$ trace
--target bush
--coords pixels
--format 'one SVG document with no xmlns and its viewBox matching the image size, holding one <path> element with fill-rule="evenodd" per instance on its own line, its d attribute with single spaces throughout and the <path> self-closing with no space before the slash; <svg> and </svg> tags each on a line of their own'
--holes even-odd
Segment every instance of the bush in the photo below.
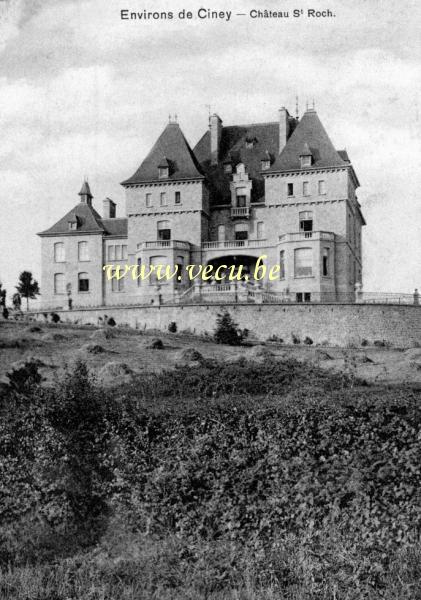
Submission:
<svg viewBox="0 0 421 600">
<path fill-rule="evenodd" d="M 368 340 L 364 339 L 361 342 L 361 346 L 365 347 L 369 345 L 369 344 Z"/>
<path fill-rule="evenodd" d="M 293 344 L 297 345 L 301 343 L 301 341 L 300 339 L 296 334 L 292 333 L 291 334 Z"/>
<path fill-rule="evenodd" d="M 51 316 L 51 320 L 53 323 L 57 323 L 60 322 L 60 315 L 54 312 L 52 312 L 50 316 Z"/>
<path fill-rule="evenodd" d="M 107 321 L 107 325 L 112 327 L 116 326 L 116 322 L 114 318 L 113 317 L 109 317 Z"/>
<path fill-rule="evenodd" d="M 172 321 L 174 322 L 170 322 L 168 326 L 168 331 L 171 333 L 176 333 L 177 331 L 177 326 L 176 322 Z"/>
<path fill-rule="evenodd" d="M 243 333 L 239 330 L 237 325 L 229 313 L 226 310 L 223 314 L 218 313 L 216 323 L 216 328 L 214 334 L 214 340 L 219 344 L 224 344 L 236 346 L 241 344 L 243 340 Z"/>
<path fill-rule="evenodd" d="M 313 340 L 308 336 L 306 336 L 303 342 L 304 344 L 309 345 L 313 345 Z"/>
</svg>

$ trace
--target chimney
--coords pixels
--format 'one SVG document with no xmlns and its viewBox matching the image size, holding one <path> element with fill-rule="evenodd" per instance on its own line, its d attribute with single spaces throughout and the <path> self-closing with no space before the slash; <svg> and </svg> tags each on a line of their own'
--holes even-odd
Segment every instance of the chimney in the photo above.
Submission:
<svg viewBox="0 0 421 600">
<path fill-rule="evenodd" d="M 279 155 L 285 146 L 289 136 L 290 129 L 289 118 L 289 114 L 286 108 L 282 107 L 279 111 Z"/>
<path fill-rule="evenodd" d="M 211 164 L 215 166 L 218 162 L 219 156 L 220 144 L 222 132 L 222 121 L 217 114 L 213 114 L 210 118 L 211 150 Z"/>
<path fill-rule="evenodd" d="M 103 200 L 103 218 L 111 219 L 116 217 L 116 205 L 111 199 L 107 198 Z"/>
</svg>

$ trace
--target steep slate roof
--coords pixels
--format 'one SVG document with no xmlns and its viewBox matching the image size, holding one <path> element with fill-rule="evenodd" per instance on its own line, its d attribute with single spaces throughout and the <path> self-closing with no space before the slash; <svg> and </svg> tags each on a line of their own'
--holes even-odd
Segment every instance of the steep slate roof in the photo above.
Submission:
<svg viewBox="0 0 421 600">
<path fill-rule="evenodd" d="M 194 148 L 195 155 L 207 177 L 211 190 L 212 204 L 221 204 L 230 202 L 230 189 L 229 185 L 232 180 L 232 175 L 224 172 L 223 163 L 232 162 L 234 173 L 236 164 L 240 162 L 245 163 L 246 171 L 253 182 L 252 193 L 252 201 L 257 201 L 264 196 L 264 183 L 261 171 L 261 161 L 267 152 L 272 156 L 277 156 L 279 151 L 279 122 L 223 127 L 222 131 L 218 163 L 217 165 L 211 165 L 210 131 L 206 132 Z M 254 140 L 252 148 L 247 148 L 246 140 Z M 290 122 L 293 127 L 296 121 L 290 118 Z"/>
<path fill-rule="evenodd" d="M 114 236 L 127 236 L 128 232 L 128 218 L 112 218 L 110 219 L 101 219 L 101 222 L 106 232 L 106 234 Z"/>
<path fill-rule="evenodd" d="M 310 149 L 313 159 L 312 168 L 322 168 L 334 166 L 343 166 L 347 164 L 335 149 L 323 126 L 314 110 L 308 110 L 302 117 L 281 153 L 277 158 L 271 168 L 268 172 L 288 171 L 301 169 L 300 156 L 306 143 Z"/>
<path fill-rule="evenodd" d="M 127 218 L 102 219 L 98 212 L 91 206 L 83 202 L 80 202 L 62 218 L 58 222 L 48 229 L 38 234 L 39 236 L 71 234 L 72 235 L 77 235 L 85 233 L 96 233 L 106 235 L 112 235 L 127 236 Z M 74 221 L 76 218 L 78 222 L 78 228 L 75 230 L 70 230 L 68 225 L 69 221 Z"/>
<path fill-rule="evenodd" d="M 80 202 L 54 225 L 50 228 L 40 233 L 39 235 L 52 235 L 56 234 L 70 233 L 68 223 L 76 217 L 80 223 L 77 230 L 71 232 L 75 234 L 90 232 L 91 233 L 95 232 L 100 233 L 104 233 L 104 228 L 101 223 L 101 217 L 93 207 L 85 203 Z"/>
<path fill-rule="evenodd" d="M 203 174 L 197 160 L 177 123 L 169 123 L 160 136 L 150 152 L 133 175 L 122 183 L 122 185 L 145 182 L 158 181 L 158 168 L 165 160 L 169 167 L 169 177 L 164 181 L 172 181 L 203 178 Z"/>
</svg>

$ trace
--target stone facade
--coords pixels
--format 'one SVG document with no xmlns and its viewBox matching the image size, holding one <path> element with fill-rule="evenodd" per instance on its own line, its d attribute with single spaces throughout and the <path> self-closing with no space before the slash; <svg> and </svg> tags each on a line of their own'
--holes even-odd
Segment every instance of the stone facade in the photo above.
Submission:
<svg viewBox="0 0 421 600">
<path fill-rule="evenodd" d="M 346 152 L 335 150 L 314 110 L 307 111 L 300 120 L 292 118 L 286 109 L 280 109 L 278 122 L 225 127 L 217 114 L 210 118 L 209 129 L 192 151 L 176 122 L 170 122 L 135 174 L 122 184 L 126 191 L 126 218 L 115 219 L 115 204 L 107 198 L 104 202 L 104 217 L 100 216 L 92 206 L 92 195 L 86 182 L 80 192 L 81 202 L 55 225 L 42 233 L 42 305 L 47 308 L 76 307 L 153 303 L 183 297 L 193 285 L 185 270 L 186 265 L 244 265 L 248 285 L 300 302 L 352 300 L 356 284 L 362 283 L 361 233 L 364 221 L 355 192 L 359 183 Z M 152 277 L 145 281 L 137 281 L 128 275 L 121 281 L 107 279 L 103 265 L 119 266 L 179 265 L 179 278 L 158 282 Z M 279 265 L 279 276 L 272 281 L 266 278 L 256 283 L 253 279 L 255 265 L 260 256 L 268 267 Z M 218 286 L 218 282 L 204 283 L 202 295 Z"/>
</svg>

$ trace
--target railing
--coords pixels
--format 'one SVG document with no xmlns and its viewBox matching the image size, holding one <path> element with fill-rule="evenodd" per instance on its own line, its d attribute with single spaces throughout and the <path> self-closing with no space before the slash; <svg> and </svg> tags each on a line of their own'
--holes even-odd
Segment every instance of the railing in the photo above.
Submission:
<svg viewBox="0 0 421 600">
<path fill-rule="evenodd" d="M 248 207 L 232 207 L 231 210 L 231 217 L 247 217 L 247 219 L 250 215 L 250 207 L 246 206 Z"/>
<path fill-rule="evenodd" d="M 280 242 L 309 240 L 310 239 L 317 241 L 323 240 L 328 241 L 334 241 L 335 237 L 335 234 L 331 232 L 321 231 L 302 231 L 304 232 L 290 233 L 284 234 L 279 236 L 279 240 Z"/>
<path fill-rule="evenodd" d="M 179 297 L 178 301 L 182 303 L 186 301 L 209 303 L 217 301 L 230 303 L 241 302 L 282 304 L 291 303 L 316 304 L 384 304 L 421 306 L 419 296 L 412 294 L 386 293 L 354 292 L 311 292 L 307 294 L 286 291 L 282 292 L 265 290 L 251 283 L 239 282 L 231 282 L 226 284 L 204 284 L 200 286 L 192 286 L 185 295 Z"/>
<path fill-rule="evenodd" d="M 220 241 L 215 241 L 202 243 L 202 250 L 213 250 L 226 249 L 249 248 L 257 248 L 264 247 L 268 244 L 266 239 L 260 239 L 258 240 L 242 240 Z"/>
<path fill-rule="evenodd" d="M 149 249 L 164 248 L 177 249 L 190 250 L 190 243 L 185 241 L 175 240 L 157 240 L 144 242 L 140 245 L 140 249 Z"/>
</svg>

